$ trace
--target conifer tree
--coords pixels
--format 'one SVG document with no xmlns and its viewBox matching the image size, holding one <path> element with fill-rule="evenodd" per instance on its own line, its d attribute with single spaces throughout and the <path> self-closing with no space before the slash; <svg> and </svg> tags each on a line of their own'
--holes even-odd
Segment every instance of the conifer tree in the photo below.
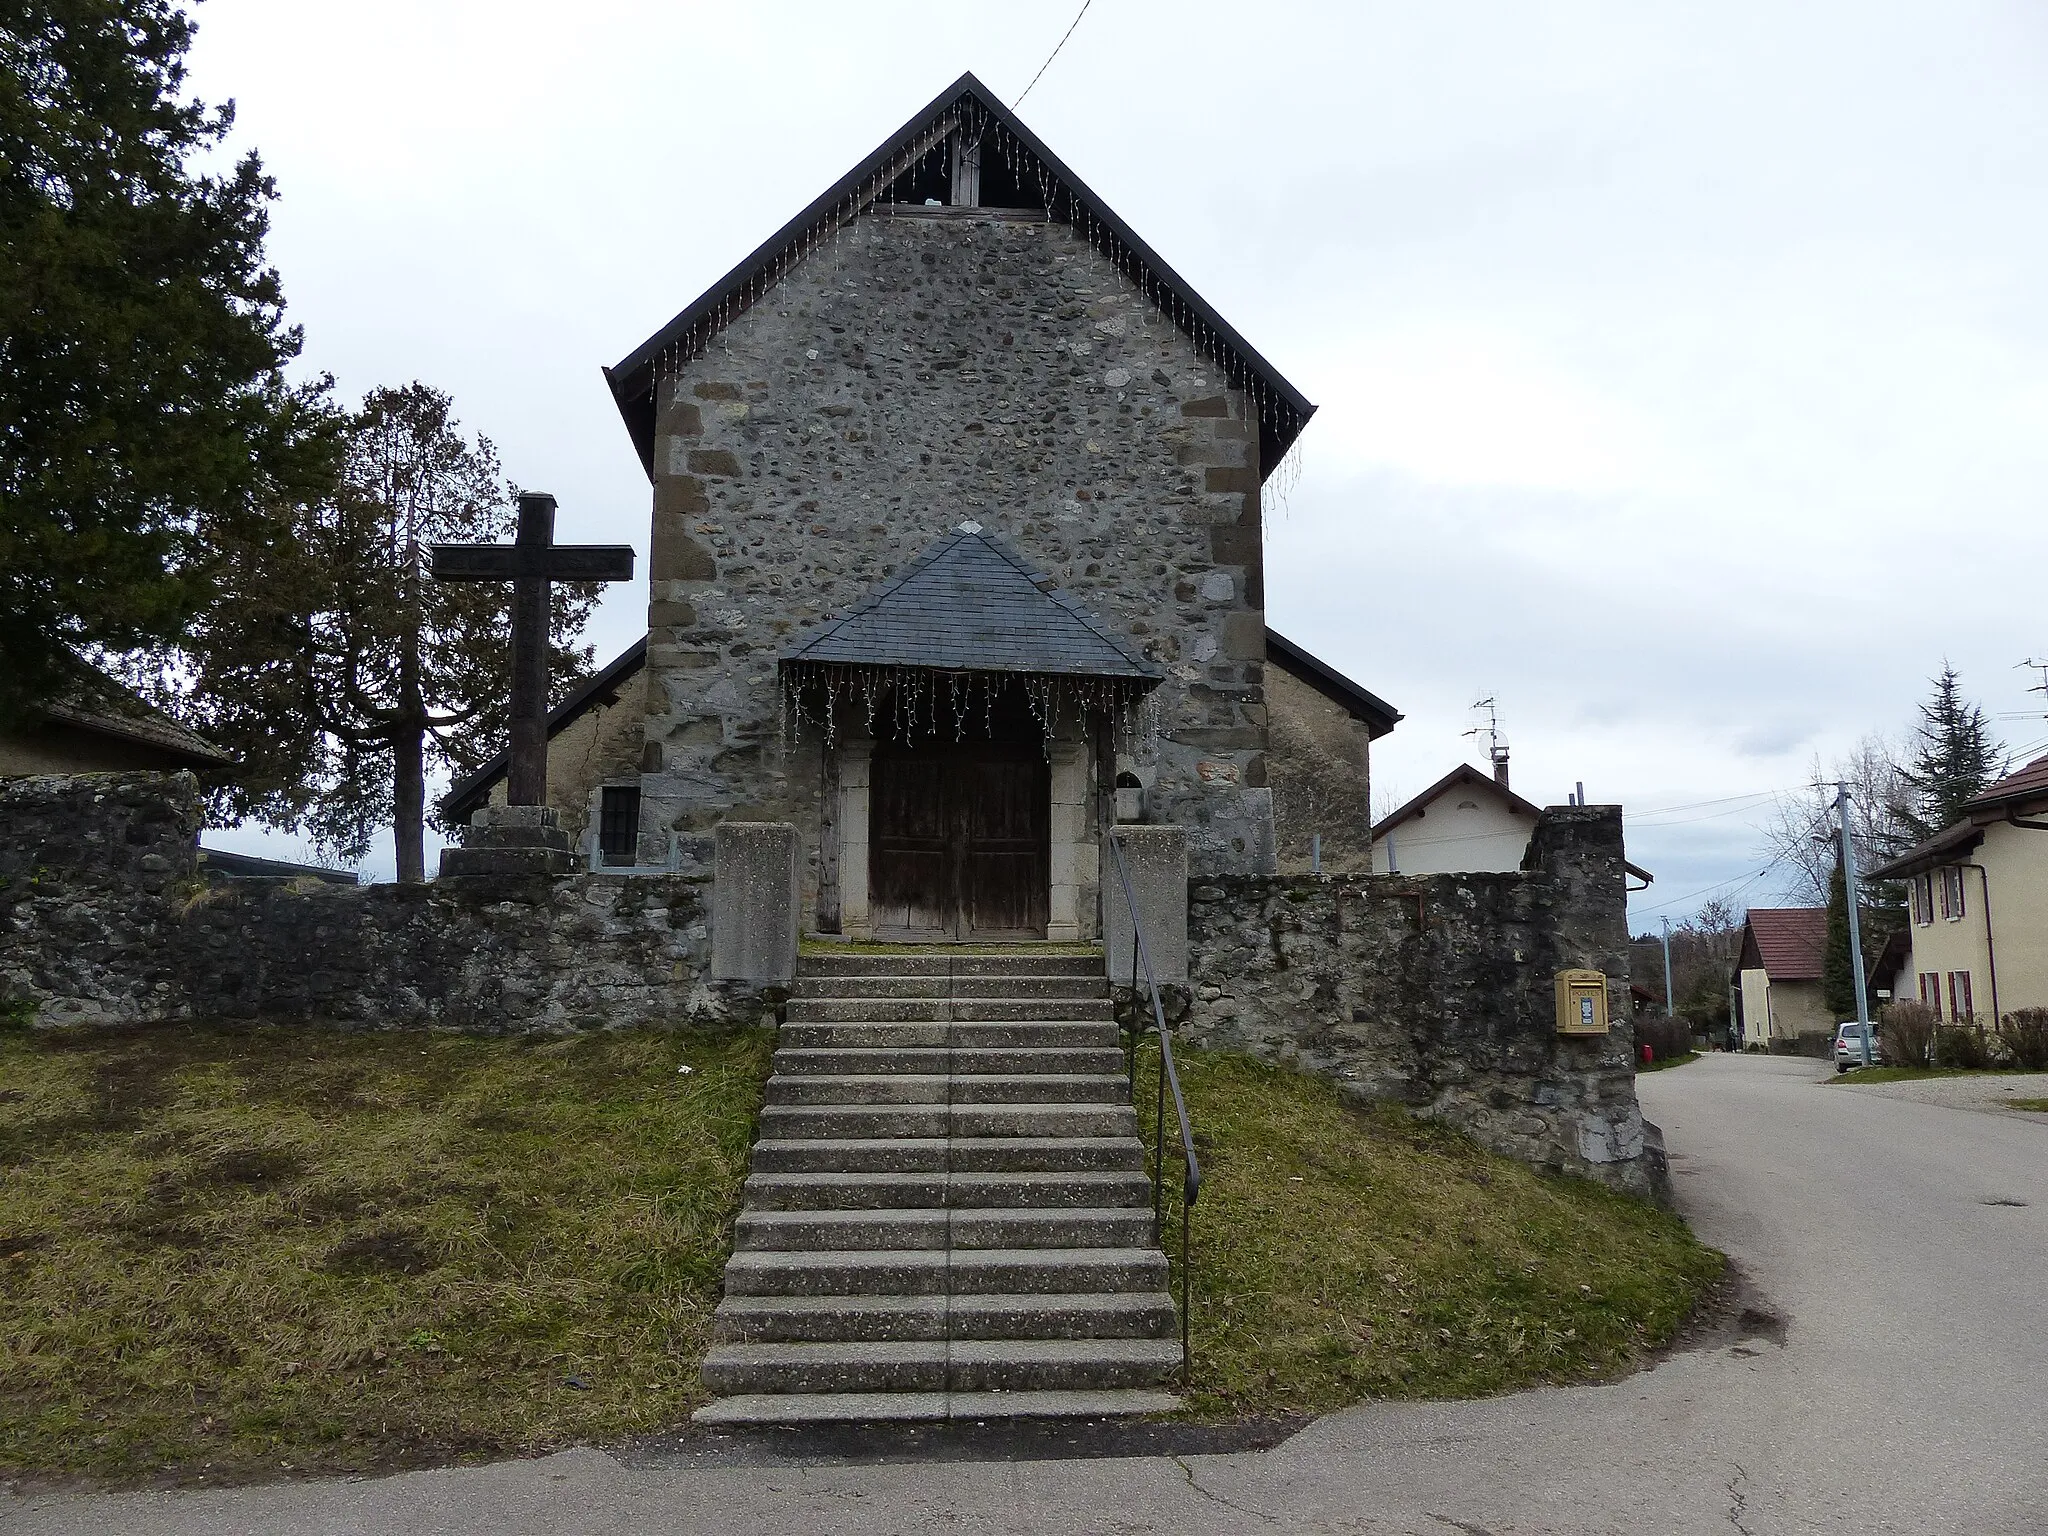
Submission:
<svg viewBox="0 0 2048 1536">
<path fill-rule="evenodd" d="M 1963 807 L 2005 772 L 2004 756 L 1992 742 L 1988 720 L 1981 707 L 1963 698 L 1958 672 L 1945 662 L 1943 672 L 1933 681 L 1934 695 L 1921 704 L 1913 758 L 1904 775 L 1913 799 L 1907 817 L 1917 841 L 1930 837 L 1963 818 Z"/>
<path fill-rule="evenodd" d="M 325 380 L 294 385 L 283 371 L 300 350 L 300 332 L 285 324 L 281 287 L 262 250 L 275 189 L 254 153 L 211 169 L 234 121 L 232 103 L 215 109 L 185 95 L 185 59 L 195 27 L 174 0 L 8 0 L 0 6 L 0 719 L 30 711 L 58 688 L 72 650 L 115 652 L 174 642 L 205 601 L 219 566 L 205 524 L 250 542 L 274 506 L 324 492 L 334 468 Z"/>
<path fill-rule="evenodd" d="M 1830 879 L 1826 907 L 1826 932 L 1823 959 L 1823 996 L 1832 1019 L 1838 1022 L 1855 1018 L 1855 995 L 1845 873 L 1838 858 Z"/>
<path fill-rule="evenodd" d="M 516 531 L 495 452 L 487 438 L 464 436 L 447 394 L 416 384 L 371 392 L 347 424 L 345 474 L 336 497 L 290 510 L 290 537 L 229 547 L 232 571 L 180 654 L 182 718 L 240 759 L 237 771 L 214 791 L 213 814 L 223 821 L 251 817 L 275 828 L 310 832 L 320 846 L 350 861 L 362 858 L 379 828 L 393 827 L 398 878 L 424 879 L 425 793 L 431 772 L 467 773 L 504 745 L 509 712 L 511 584 L 495 582 L 440 583 L 429 577 L 429 545 L 505 541 Z M 551 591 L 549 682 L 556 693 L 588 671 L 592 654 L 571 644 L 595 601 L 594 585 L 555 583 Z"/>
</svg>

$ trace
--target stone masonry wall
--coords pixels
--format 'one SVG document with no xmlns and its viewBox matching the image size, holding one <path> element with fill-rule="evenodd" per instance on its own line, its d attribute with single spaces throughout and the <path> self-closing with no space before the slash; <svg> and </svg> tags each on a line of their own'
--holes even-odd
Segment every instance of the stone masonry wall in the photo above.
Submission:
<svg viewBox="0 0 2048 1536">
<path fill-rule="evenodd" d="M 815 880 L 822 767 L 815 752 L 783 754 L 774 659 L 798 632 L 845 609 L 947 530 L 970 518 L 1001 534 L 1171 673 L 1157 695 L 1159 735 L 1135 764 L 1157 819 L 1187 825 L 1196 869 L 1256 873 L 1273 869 L 1263 693 L 1264 629 L 1257 421 L 1184 335 L 1065 225 L 988 210 L 945 209 L 868 216 L 808 259 L 662 388 L 658 399 L 649 624 L 648 768 L 643 777 L 643 836 L 664 849 L 669 826 L 687 833 L 686 857 L 709 860 L 709 829 L 722 818 L 792 820 L 803 830 Z"/>
<path fill-rule="evenodd" d="M 1303 875 L 1313 870 L 1313 837 L 1320 833 L 1323 873 L 1371 872 L 1369 737 L 1365 726 L 1324 695 L 1276 665 L 1267 671 L 1266 689 L 1269 718 L 1269 773 L 1273 797 L 1278 873 Z"/>
<path fill-rule="evenodd" d="M 562 880 L 469 878 L 411 886 L 337 887 L 312 881 L 204 887 L 197 877 L 198 798 L 189 775 L 135 774 L 32 778 L 0 782 L 0 1010 L 45 1024 L 145 1023 L 177 1019 L 308 1019 L 373 1026 L 420 1025 L 509 1030 L 731 1022 L 759 1018 L 777 999 L 737 984 L 709 983 L 708 878 L 584 875 Z"/>
<path fill-rule="evenodd" d="M 1640 1118 L 1631 1058 L 1621 817 L 1618 807 L 1552 808 L 1538 822 L 1524 871 L 1510 874 L 1195 879 L 1190 886 L 1190 1010 L 1182 1032 L 1196 1043 L 1244 1050 L 1335 1079 L 1357 1101 L 1394 1100 L 1456 1127 L 1489 1148 L 1553 1169 L 1596 1177 L 1621 1189 L 1663 1197 L 1668 1191 L 1659 1135 Z M 1609 977 L 1610 1034 L 1577 1039 L 1556 1034 L 1553 977 L 1562 968 L 1601 969 Z"/>
</svg>

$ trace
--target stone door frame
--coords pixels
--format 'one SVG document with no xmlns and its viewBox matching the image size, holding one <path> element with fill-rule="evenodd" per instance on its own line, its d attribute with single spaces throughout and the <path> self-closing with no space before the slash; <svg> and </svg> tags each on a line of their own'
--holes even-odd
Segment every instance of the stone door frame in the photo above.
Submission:
<svg viewBox="0 0 2048 1536">
<path fill-rule="evenodd" d="M 1046 943 L 1074 943 L 1093 936 L 1094 903 L 1082 896 L 1098 884 L 1099 850 L 1095 837 L 1093 753 L 1085 729 L 1074 723 L 1063 728 L 1049 744 L 1048 890 Z M 840 931 L 847 940 L 871 942 L 875 934 L 870 897 L 870 822 L 874 743 L 868 737 L 848 733 L 833 750 L 837 761 L 837 818 Z"/>
</svg>

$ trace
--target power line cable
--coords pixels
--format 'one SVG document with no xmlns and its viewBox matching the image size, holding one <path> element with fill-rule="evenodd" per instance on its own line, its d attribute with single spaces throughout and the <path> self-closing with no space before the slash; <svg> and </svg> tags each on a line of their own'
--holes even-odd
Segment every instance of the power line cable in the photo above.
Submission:
<svg viewBox="0 0 2048 1536">
<path fill-rule="evenodd" d="M 1011 110 L 1015 112 L 1063 48 L 1092 4 L 1092 0 L 1085 0 L 1080 11 L 1045 62 L 1016 100 L 1012 104 Z"/>
</svg>

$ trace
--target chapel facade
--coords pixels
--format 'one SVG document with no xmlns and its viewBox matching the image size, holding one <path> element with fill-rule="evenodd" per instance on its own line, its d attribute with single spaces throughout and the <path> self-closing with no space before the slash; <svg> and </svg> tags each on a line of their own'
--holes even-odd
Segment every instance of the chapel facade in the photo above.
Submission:
<svg viewBox="0 0 2048 1536">
<path fill-rule="evenodd" d="M 791 822 L 801 830 L 805 929 L 859 939 L 1091 939 L 1096 933 L 1102 837 L 1119 810 L 1186 827 L 1193 874 L 1261 874 L 1306 865 L 1307 848 L 1282 847 L 1289 777 L 1355 809 L 1331 847 L 1366 859 L 1367 742 L 1399 717 L 1372 695 L 1290 646 L 1292 703 L 1317 718 L 1275 759 L 1263 567 L 1262 487 L 1315 409 L 973 77 L 965 76 L 607 376 L 653 489 L 648 633 L 630 692 L 640 703 L 637 762 L 611 757 L 589 807 L 563 806 L 570 821 L 610 819 L 610 857 L 620 863 L 621 815 L 634 818 L 630 863 L 709 872 L 714 827 L 726 820 Z"/>
</svg>

